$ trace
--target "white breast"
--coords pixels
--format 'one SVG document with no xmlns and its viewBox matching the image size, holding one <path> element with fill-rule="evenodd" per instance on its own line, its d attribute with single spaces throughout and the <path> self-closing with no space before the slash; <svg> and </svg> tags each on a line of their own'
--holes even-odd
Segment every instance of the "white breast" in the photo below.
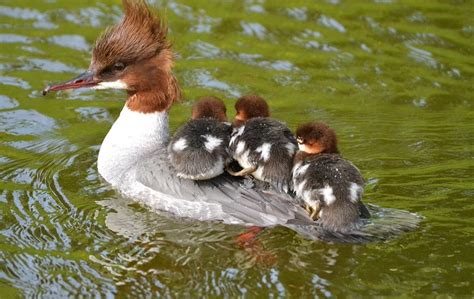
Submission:
<svg viewBox="0 0 474 299">
<path fill-rule="evenodd" d="M 143 113 L 130 110 L 126 105 L 120 115 L 106 136 L 101 146 L 98 158 L 98 168 L 99 172 L 104 179 L 113 185 L 118 186 L 127 174 L 132 171 L 134 165 L 143 158 L 155 151 L 161 148 L 165 149 L 168 141 L 168 112 L 163 112 Z"/>
</svg>

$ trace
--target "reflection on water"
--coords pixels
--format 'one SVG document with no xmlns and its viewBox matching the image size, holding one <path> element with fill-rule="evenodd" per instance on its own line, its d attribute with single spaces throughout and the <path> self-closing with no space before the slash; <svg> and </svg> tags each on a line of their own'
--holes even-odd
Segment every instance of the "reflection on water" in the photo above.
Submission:
<svg viewBox="0 0 474 299">
<path fill-rule="evenodd" d="M 41 135 L 46 133 L 51 130 L 55 127 L 55 123 L 54 119 L 45 116 L 36 111 L 32 110 L 12 110 L 10 111 L 4 111 L 0 112 L 0 130 L 8 134 L 13 135 Z"/>
<path fill-rule="evenodd" d="M 13 77 L 7 76 L 0 76 L 0 84 L 5 85 L 7 85 L 19 87 L 23 89 L 30 89 L 31 87 L 29 83 L 21 79 Z"/>
<path fill-rule="evenodd" d="M 52 36 L 49 40 L 54 44 L 65 47 L 77 50 L 86 51 L 87 51 L 91 48 L 83 36 L 77 35 L 70 35 L 66 34 L 64 35 Z"/>
<path fill-rule="evenodd" d="M 293 128 L 301 122 L 312 120 L 326 121 L 337 130 L 343 154 L 359 167 L 367 180 L 365 201 L 382 207 L 412 211 L 425 216 L 419 229 L 388 241 L 361 245 L 324 243 L 307 240 L 287 229 L 279 227 L 264 230 L 250 247 L 242 247 L 234 240 L 246 228 L 176 218 L 172 215 L 153 213 L 118 194 L 100 179 L 95 167 L 99 145 L 123 104 L 124 93 L 77 90 L 43 98 L 39 91 L 48 83 L 68 79 L 88 67 L 91 46 L 102 29 L 120 19 L 121 9 L 117 1 L 110 0 L 84 4 L 64 0 L 4 2 L 0 7 L 0 283 L 4 297 L 121 296 L 143 297 L 158 294 L 166 296 L 330 297 L 335 296 L 473 296 L 472 273 L 473 222 L 472 159 L 473 131 L 472 6 L 469 2 L 374 1 L 365 3 L 347 1 L 197 1 L 149 1 L 166 10 L 173 42 L 179 58 L 175 68 L 186 98 L 172 109 L 171 127 L 175 128 L 190 116 L 190 102 L 199 96 L 213 94 L 223 97 L 232 116 L 235 97 L 251 92 L 268 98 L 274 116 L 285 121 Z M 385 216 L 375 219 L 386 228 L 396 221 Z"/>
<path fill-rule="evenodd" d="M 9 109 L 17 107 L 19 105 L 18 101 L 15 100 L 5 95 L 0 95 L 0 109 Z"/>
</svg>

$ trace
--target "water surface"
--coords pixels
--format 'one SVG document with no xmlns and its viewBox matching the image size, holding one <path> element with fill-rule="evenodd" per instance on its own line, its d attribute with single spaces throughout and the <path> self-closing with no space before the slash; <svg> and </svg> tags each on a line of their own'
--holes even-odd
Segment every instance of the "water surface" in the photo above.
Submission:
<svg viewBox="0 0 474 299">
<path fill-rule="evenodd" d="M 102 29 L 121 19 L 120 1 L 2 0 L 0 6 L 0 284 L 2 297 L 96 295 L 141 297 L 154 294 L 169 295 L 267 297 L 401 295 L 429 295 L 472 296 L 474 263 L 473 145 L 474 141 L 473 85 L 474 65 L 473 61 L 474 9 L 471 1 L 324 1 L 296 0 L 281 2 L 260 0 L 232 1 L 154 1 L 167 15 L 174 47 L 178 55 L 175 71 L 184 91 L 185 99 L 172 109 L 171 124 L 173 130 L 189 118 L 192 101 L 200 96 L 213 94 L 223 98 L 232 114 L 235 97 L 248 93 L 259 93 L 270 102 L 273 116 L 287 122 L 293 130 L 301 122 L 316 120 L 327 122 L 338 132 L 342 153 L 360 168 L 368 182 L 365 201 L 383 207 L 409 210 L 425 217 L 419 229 L 388 241 L 363 245 L 331 244 L 309 241 L 280 226 L 263 232 L 254 248 L 241 249 L 234 241 L 235 236 L 245 230 L 241 227 L 179 219 L 170 215 L 154 213 L 120 196 L 100 179 L 95 167 L 100 143 L 123 106 L 123 92 L 78 90 L 42 97 L 40 91 L 46 84 L 71 78 L 88 67 L 91 46 Z"/>
</svg>

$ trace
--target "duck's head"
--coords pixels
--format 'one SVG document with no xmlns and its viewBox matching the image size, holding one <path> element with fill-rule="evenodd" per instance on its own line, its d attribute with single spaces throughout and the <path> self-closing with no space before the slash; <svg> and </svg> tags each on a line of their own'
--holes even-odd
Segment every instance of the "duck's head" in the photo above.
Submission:
<svg viewBox="0 0 474 299">
<path fill-rule="evenodd" d="M 330 153 L 339 153 L 337 146 L 337 138 L 335 132 L 329 127 L 323 123 L 312 122 L 300 125 L 296 130 L 296 134 L 299 150 L 305 152 L 309 154 Z"/>
<path fill-rule="evenodd" d="M 259 117 L 269 117 L 270 115 L 269 108 L 267 103 L 262 97 L 255 95 L 247 95 L 238 99 L 235 105 L 236 115 L 234 119 L 234 125 L 238 126 L 252 118 Z"/>
<path fill-rule="evenodd" d="M 209 118 L 215 119 L 222 122 L 226 122 L 227 120 L 226 111 L 226 107 L 223 101 L 217 97 L 211 96 L 205 96 L 207 97 L 202 97 L 198 99 L 198 100 L 194 105 L 192 111 L 192 119 Z"/>
<path fill-rule="evenodd" d="M 120 23 L 107 29 L 97 40 L 93 50 L 91 64 L 86 72 L 71 80 L 63 83 L 51 85 L 44 90 L 43 94 L 53 91 L 82 88 L 103 89 L 125 89 L 129 95 L 126 105 L 132 110 L 145 113 L 168 110 L 173 102 L 180 97 L 180 90 L 172 71 L 174 53 L 171 50 L 171 45 L 167 39 L 167 26 L 158 15 L 151 10 L 143 0 L 123 0 L 125 15 Z"/>
</svg>

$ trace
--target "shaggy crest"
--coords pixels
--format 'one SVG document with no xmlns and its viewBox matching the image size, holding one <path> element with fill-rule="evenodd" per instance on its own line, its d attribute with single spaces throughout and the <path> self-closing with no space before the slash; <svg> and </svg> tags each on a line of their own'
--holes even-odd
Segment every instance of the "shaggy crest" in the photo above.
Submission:
<svg viewBox="0 0 474 299">
<path fill-rule="evenodd" d="M 166 40 L 167 32 L 167 25 L 157 14 L 150 10 L 144 0 L 123 0 L 125 15 L 120 23 L 109 28 L 103 33 L 97 41 L 93 51 L 93 63 L 100 64 L 99 68 L 108 66 L 118 62 L 129 64 L 138 60 L 147 59 L 158 55 L 162 50 L 170 48 L 170 43 Z"/>
</svg>

